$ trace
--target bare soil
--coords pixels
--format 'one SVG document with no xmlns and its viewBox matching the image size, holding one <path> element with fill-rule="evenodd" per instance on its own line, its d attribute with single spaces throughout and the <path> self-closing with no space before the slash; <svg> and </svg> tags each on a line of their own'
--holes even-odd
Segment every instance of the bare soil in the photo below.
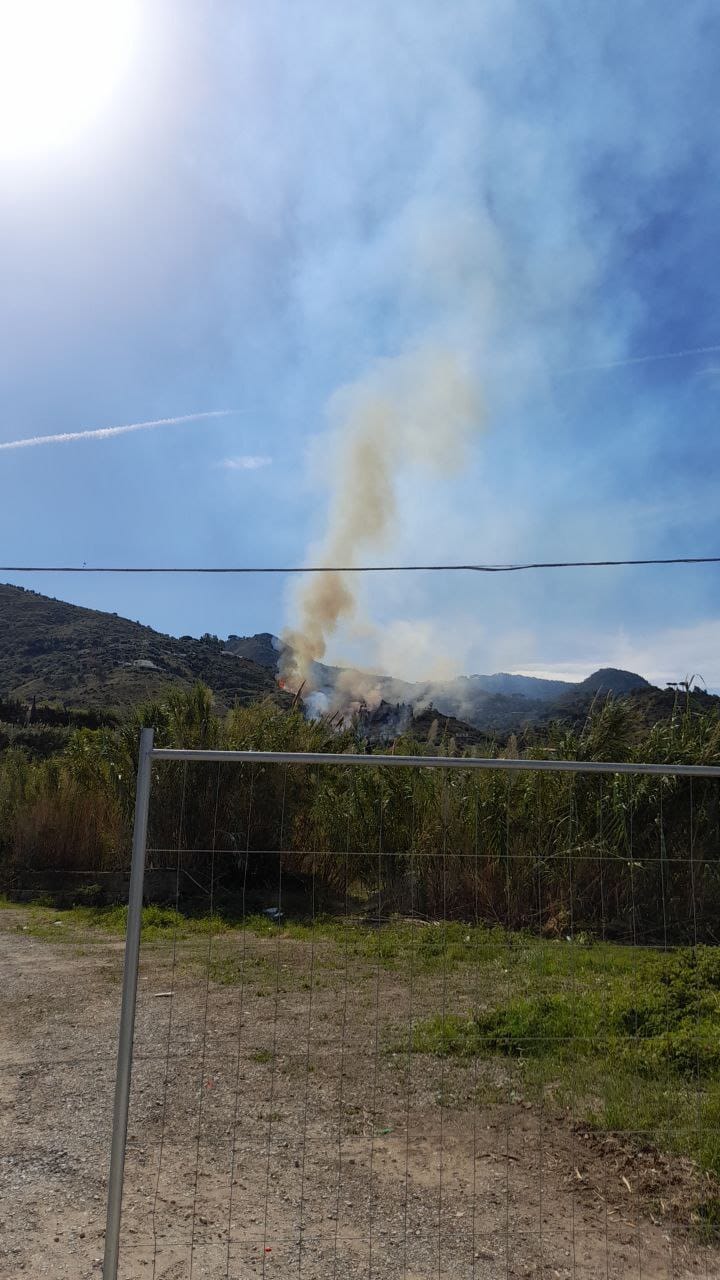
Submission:
<svg viewBox="0 0 720 1280">
<path fill-rule="evenodd" d="M 241 935 L 150 944 L 143 949 L 120 1266 L 122 1280 L 265 1276 L 324 1280 L 379 1276 L 390 1280 L 552 1278 L 672 1280 L 720 1277 L 720 1253 L 692 1236 L 689 1207 L 702 1194 L 702 1179 L 690 1163 L 585 1131 L 567 1116 L 524 1103 L 503 1063 L 480 1061 L 465 1065 L 403 1051 L 410 1018 L 431 1009 L 464 1007 L 472 992 L 472 972 L 421 980 L 353 960 L 350 972 L 337 945 Z M 83 1280 L 100 1275 L 122 957 L 119 940 L 96 934 L 81 944 L 40 941 L 24 932 L 21 911 L 0 912 L 2 1035 L 0 1042 L 0 1276 Z M 244 975 L 241 982 L 208 981 L 208 949 L 216 977 Z"/>
</svg>

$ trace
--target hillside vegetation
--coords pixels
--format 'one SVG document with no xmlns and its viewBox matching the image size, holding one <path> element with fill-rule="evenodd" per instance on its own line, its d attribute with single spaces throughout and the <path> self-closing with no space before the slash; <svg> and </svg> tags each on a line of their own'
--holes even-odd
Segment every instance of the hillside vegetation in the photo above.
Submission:
<svg viewBox="0 0 720 1280">
<path fill-rule="evenodd" d="M 23 717 L 7 720 L 0 705 L 0 748 L 18 737 L 41 755 L 64 739 L 61 721 L 47 719 L 48 705 L 65 713 L 88 712 L 105 717 L 125 713 L 145 700 L 163 698 L 172 688 L 189 690 L 198 679 L 212 689 L 219 712 L 269 696 L 288 706 L 292 700 L 275 685 L 281 643 L 268 632 L 246 637 L 232 636 L 225 642 L 213 636 L 175 638 L 114 614 L 84 608 L 12 586 L 0 585 L 0 702 L 38 703 L 34 725 L 53 724 L 55 734 L 19 731 Z M 367 716 L 367 737 L 372 741 L 395 738 L 400 721 L 405 729 L 414 715 L 413 735 L 423 737 L 422 721 L 453 722 L 455 740 L 464 747 L 476 744 L 489 735 L 503 743 L 512 734 L 524 734 L 560 719 L 580 730 L 595 701 L 621 695 L 636 709 L 638 721 L 648 727 L 673 713 L 674 691 L 656 689 L 636 673 L 605 667 L 578 684 L 509 674 L 463 676 L 451 681 L 414 683 L 381 675 L 370 677 L 381 706 Z M 340 669 L 315 663 L 314 685 L 329 692 L 329 705 Z M 690 696 L 694 711 L 709 712 L 720 706 L 720 699 L 696 690 Z M 359 688 L 368 686 L 367 672 L 358 675 Z"/>
<path fill-rule="evenodd" d="M 271 695 L 280 697 L 272 672 L 252 661 L 230 654 L 215 636 L 175 638 L 118 616 L 65 603 L 14 586 L 0 585 L 0 697 L 58 702 L 69 708 L 127 709 L 147 699 L 160 696 L 173 687 L 189 689 L 200 678 L 211 687 L 221 708 Z"/>
<path fill-rule="evenodd" d="M 428 714 L 455 722 L 458 739 L 469 745 L 488 734 L 502 742 L 511 734 L 523 734 L 561 720 L 580 729 L 594 704 L 609 697 L 621 697 L 636 710 L 638 724 L 648 727 L 673 713 L 675 690 L 657 688 L 635 672 L 605 666 L 578 683 L 508 673 L 462 676 L 450 680 L 413 682 L 379 674 L 357 673 L 357 689 L 373 688 L 373 708 L 378 697 L 382 704 L 366 716 L 371 740 L 394 736 L 399 708 L 414 712 L 416 723 Z M 277 671 L 283 644 L 268 632 L 249 636 L 229 636 L 227 646 L 233 653 L 253 660 L 272 671 Z M 315 662 L 312 671 L 312 684 L 327 695 L 329 707 L 334 706 L 333 692 L 339 676 L 349 674 L 342 669 Z M 720 708 L 720 699 L 697 688 L 688 695 L 694 711 L 705 712 Z"/>
</svg>

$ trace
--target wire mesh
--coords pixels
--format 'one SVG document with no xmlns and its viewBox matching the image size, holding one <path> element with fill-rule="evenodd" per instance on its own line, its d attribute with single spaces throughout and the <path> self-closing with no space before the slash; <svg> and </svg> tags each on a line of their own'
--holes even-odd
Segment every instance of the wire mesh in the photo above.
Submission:
<svg viewBox="0 0 720 1280">
<path fill-rule="evenodd" d="M 614 1224 L 633 1231 L 631 1255 L 626 1250 L 624 1274 L 643 1274 L 644 1235 L 653 1217 L 636 1184 L 620 1207 L 607 1160 L 595 1162 L 600 1212 L 593 1217 L 585 1202 L 582 1143 L 587 1142 L 587 1044 L 598 1054 L 639 1042 L 640 958 L 668 952 L 666 878 L 669 866 L 661 818 L 659 858 L 635 863 L 633 793 L 627 797 L 627 848 L 623 849 L 629 906 L 623 934 L 607 942 L 606 865 L 618 856 L 603 845 L 604 779 L 593 801 L 597 827 L 593 847 L 583 847 L 573 779 L 566 786 L 564 837 L 544 851 L 542 779 L 536 793 L 536 833 L 530 852 L 513 847 L 517 779 L 503 779 L 501 858 L 505 905 L 491 928 L 480 898 L 494 870 L 493 832 L 480 821 L 481 795 L 472 793 L 472 849 L 450 849 L 447 773 L 439 792 L 435 846 L 417 848 L 415 781 L 411 782 L 409 847 L 386 848 L 386 802 L 381 779 L 376 779 L 376 823 L 364 823 L 369 848 L 356 847 L 349 812 L 344 815 L 345 849 L 291 849 L 285 829 L 289 766 L 285 765 L 278 838 L 259 847 L 248 816 L 243 873 L 265 855 L 275 867 L 277 894 L 265 883 L 264 895 L 276 905 L 277 921 L 261 925 L 244 900 L 238 935 L 242 940 L 241 1004 L 271 1001 L 265 1044 L 237 1058 L 232 1137 L 238 1139 L 237 1107 L 241 1092 L 253 1094 L 246 1061 L 264 1070 L 262 1162 L 247 1131 L 242 1146 L 248 1171 L 243 1202 L 259 1210 L 228 1221 L 223 1242 L 227 1277 L 256 1261 L 262 1275 L 278 1265 L 297 1274 L 388 1274 L 514 1274 L 554 1272 L 619 1274 Z M 589 1035 L 585 1024 L 586 966 L 577 960 L 593 951 L 577 918 L 575 874 L 589 868 L 598 884 L 597 946 L 629 949 L 632 1024 L 625 1033 L 610 1032 L 613 996 L 608 984 L 601 985 L 602 1019 Z M 493 998 L 488 973 L 504 957 L 501 1008 L 518 1015 L 518 985 L 551 1014 L 558 999 L 557 948 L 566 954 L 559 967 L 568 992 L 568 1024 L 557 1033 L 550 1019 L 526 1030 L 518 1047 L 508 1018 L 499 1037 L 471 1010 Z M 472 902 L 466 913 L 473 957 L 458 987 L 449 901 L 449 867 L 464 869 L 463 859 L 471 861 Z M 189 1247 L 191 1262 L 212 1247 L 211 1218 L 199 1212 L 201 1138 L 206 1094 L 198 1087 Z M 214 1051 L 208 1012 L 211 998 L 215 875 L 208 889 L 211 925 L 205 953 L 198 1046 L 202 1083 Z M 635 883 L 638 866 L 651 871 L 655 860 L 659 876 L 663 941 L 639 920 Z M 532 1066 L 549 1051 L 562 1049 L 563 1105 L 547 1117 L 547 1079 L 533 1092 Z M 460 1007 L 473 1035 L 469 1099 L 458 1096 L 458 1062 L 450 1043 Z M 303 865 L 307 902 L 283 919 L 283 864 Z M 342 882 L 334 919 L 317 917 L 318 865 Z M 434 935 L 435 968 L 421 985 L 421 1016 L 416 1016 L 418 942 Z M 517 927 L 523 863 L 530 860 L 533 929 Z M 445 1140 L 459 1120 L 470 1120 L 470 1151 L 461 1154 Z M 546 931 L 548 873 L 565 905 Z M 504 1075 L 495 1104 L 479 1098 L 490 1067 Z M 351 917 L 351 889 L 365 879 L 364 925 Z M 613 1127 L 614 1139 L 642 1143 L 649 1134 L 627 1123 Z M 273 948 L 272 987 L 245 988 L 263 973 L 268 944 Z M 664 1223 L 668 1276 L 675 1273 L 674 1228 Z M 419 1041 L 434 1021 L 440 1052 L 424 1054 Z M 403 868 L 406 917 L 399 912 L 393 862 Z M 630 1077 L 631 1113 L 641 1114 L 642 1079 Z M 518 1121 L 519 1109 L 531 1109 L 536 1142 Z M 478 1134 L 492 1132 L 495 1151 L 478 1152 Z M 388 1064 L 402 1059 L 402 1087 L 388 1075 Z M 673 859 L 694 876 L 693 840 L 689 857 Z M 322 1126 L 331 1082 L 333 1122 Z M 499 1167 L 500 1178 L 488 1179 L 484 1161 Z M 352 783 L 338 803 L 357 801 Z M 395 935 L 404 928 L 410 934 L 403 950 Z M 407 1024 L 393 1045 L 401 1011 Z M 558 1180 L 557 1165 L 561 1155 L 568 1168 Z M 328 967 L 335 977 L 326 997 Z M 426 919 L 417 920 L 419 896 Z M 528 984 L 522 965 L 537 978 Z M 692 943 L 701 945 L 694 921 Z M 695 1082 L 700 1107 L 700 1067 Z M 352 1181 L 356 1200 L 345 1197 Z M 519 964 L 518 948 L 530 948 Z"/>
<path fill-rule="evenodd" d="M 604 775 L 405 766 L 173 759 L 156 766 L 147 867 L 173 869 L 173 893 L 165 906 L 148 906 L 143 934 L 119 1275 L 127 1280 L 144 1271 L 158 1279 L 262 1276 L 402 1278 L 639 1277 L 649 1280 L 720 1275 L 718 1240 L 720 1147 L 720 965 L 715 934 L 720 892 L 717 782 L 667 775 Z M 80 1062 L 111 1083 L 111 1050 L 83 1054 L 69 1041 L 63 1054 L 0 1060 L 1 1072 L 54 1072 L 63 1098 Z"/>
</svg>

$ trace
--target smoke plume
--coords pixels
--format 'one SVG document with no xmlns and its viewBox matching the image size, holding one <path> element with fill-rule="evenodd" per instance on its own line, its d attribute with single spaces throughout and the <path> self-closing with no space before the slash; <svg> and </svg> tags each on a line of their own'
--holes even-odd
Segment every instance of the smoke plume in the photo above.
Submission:
<svg viewBox="0 0 720 1280">
<path fill-rule="evenodd" d="M 386 546 L 396 524 L 396 484 L 401 473 L 415 465 L 450 471 L 461 465 L 469 440 L 482 424 L 483 414 L 478 392 L 467 363 L 460 353 L 428 344 L 389 360 L 378 361 L 364 379 L 338 390 L 329 403 L 329 418 L 336 437 L 336 456 L 331 472 L 332 492 L 326 533 L 314 556 L 315 563 L 349 568 L 362 563 L 363 557 Z M 296 602 L 297 624 L 284 634 L 283 677 L 290 688 L 298 688 L 303 681 L 312 689 L 312 663 L 325 657 L 328 641 L 341 623 L 350 620 L 357 611 L 358 576 L 337 571 L 315 575 L 302 584 Z"/>
</svg>

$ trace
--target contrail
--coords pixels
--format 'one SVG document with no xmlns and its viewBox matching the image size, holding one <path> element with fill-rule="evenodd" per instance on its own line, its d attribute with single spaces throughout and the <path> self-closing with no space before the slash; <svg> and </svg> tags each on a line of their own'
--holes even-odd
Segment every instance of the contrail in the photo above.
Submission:
<svg viewBox="0 0 720 1280">
<path fill-rule="evenodd" d="M 720 352 L 720 343 L 707 346 L 653 354 L 642 355 L 606 362 L 581 364 L 560 369 L 555 371 L 558 375 L 564 375 L 599 370 L 606 370 L 654 362 L 679 359 Z"/>
<path fill-rule="evenodd" d="M 0 450 L 10 450 L 89 439 L 104 439 L 133 432 L 206 419 L 231 415 L 235 410 L 225 409 L 226 410 L 206 411 L 104 428 L 26 438 L 0 443 Z"/>
</svg>

